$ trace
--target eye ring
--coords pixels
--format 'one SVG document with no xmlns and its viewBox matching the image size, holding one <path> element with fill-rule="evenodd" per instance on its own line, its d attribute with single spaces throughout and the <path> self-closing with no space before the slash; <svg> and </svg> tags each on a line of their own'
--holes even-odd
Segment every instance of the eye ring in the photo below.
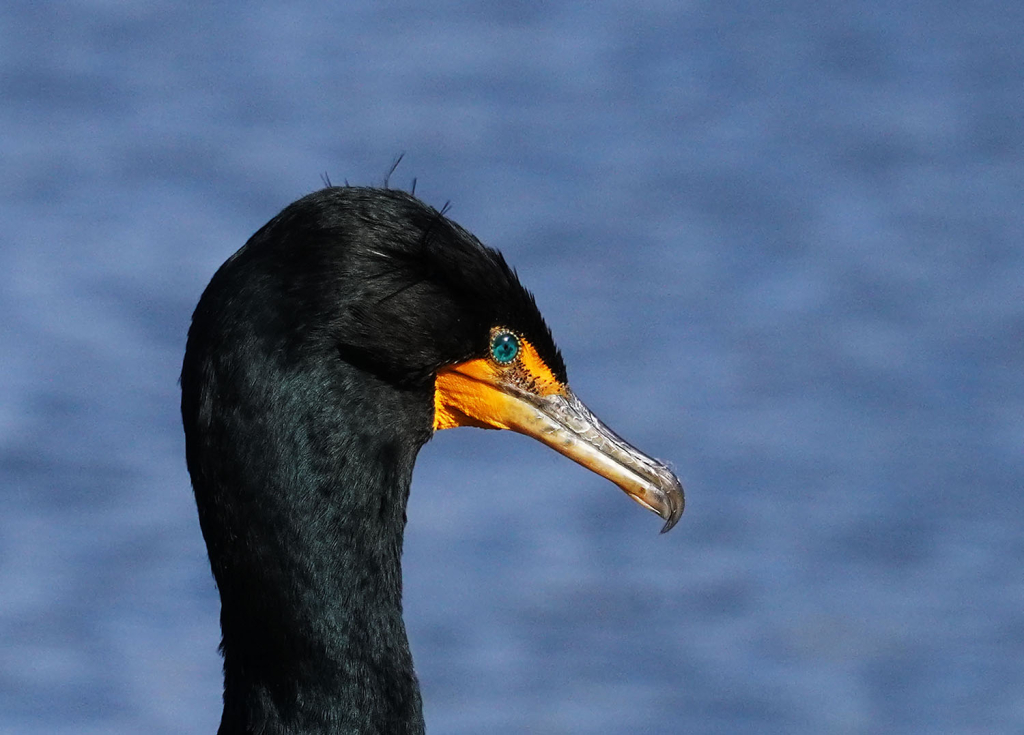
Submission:
<svg viewBox="0 0 1024 735">
<path fill-rule="evenodd" d="M 518 357 L 521 350 L 521 345 L 519 337 L 510 331 L 504 330 L 496 330 L 492 336 L 490 347 L 490 354 L 493 360 L 500 365 L 508 365 Z"/>
</svg>

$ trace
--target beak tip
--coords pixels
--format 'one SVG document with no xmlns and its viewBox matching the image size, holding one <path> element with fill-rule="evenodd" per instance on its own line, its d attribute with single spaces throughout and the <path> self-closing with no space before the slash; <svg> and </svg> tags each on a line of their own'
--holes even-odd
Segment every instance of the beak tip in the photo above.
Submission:
<svg viewBox="0 0 1024 735">
<path fill-rule="evenodd" d="M 667 491 L 665 496 L 666 502 L 664 506 L 665 514 L 662 516 L 666 522 L 659 533 L 664 534 L 671 530 L 679 521 L 684 510 L 685 504 L 685 496 L 681 484 L 678 479 L 673 474 L 674 486 Z"/>
</svg>

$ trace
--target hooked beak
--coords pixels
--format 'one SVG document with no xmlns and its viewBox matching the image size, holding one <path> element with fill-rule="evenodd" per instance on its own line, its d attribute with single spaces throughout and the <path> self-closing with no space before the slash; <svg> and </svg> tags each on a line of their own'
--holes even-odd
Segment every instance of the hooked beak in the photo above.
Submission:
<svg viewBox="0 0 1024 735">
<path fill-rule="evenodd" d="M 664 464 L 641 452 L 621 438 L 595 415 L 566 387 L 563 394 L 538 396 L 522 391 L 510 407 L 509 428 L 537 439 L 567 457 L 616 484 L 638 503 L 659 515 L 665 522 L 661 532 L 665 533 L 675 527 L 684 509 L 684 493 L 680 482 Z"/>
<path fill-rule="evenodd" d="M 553 385 L 542 393 L 525 389 L 483 360 L 474 360 L 447 368 L 437 375 L 435 399 L 435 429 L 464 425 L 511 430 L 533 437 L 574 461 L 613 482 L 638 503 L 659 515 L 665 522 L 661 532 L 665 533 L 675 527 L 684 509 L 684 493 L 680 482 L 665 464 L 641 452 L 621 438 L 601 421 L 563 384 Z"/>
</svg>

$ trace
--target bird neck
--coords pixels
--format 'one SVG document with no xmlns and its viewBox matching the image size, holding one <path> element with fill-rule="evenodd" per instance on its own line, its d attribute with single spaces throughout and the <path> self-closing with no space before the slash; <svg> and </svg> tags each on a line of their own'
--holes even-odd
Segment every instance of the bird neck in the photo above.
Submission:
<svg viewBox="0 0 1024 735">
<path fill-rule="evenodd" d="M 355 385 L 336 375 L 329 381 L 302 380 L 303 391 L 316 384 L 331 386 L 312 401 L 309 395 L 288 396 L 280 387 L 260 405 L 255 419 L 276 433 L 241 449 L 229 478 L 209 492 L 196 491 L 201 520 L 221 596 L 225 682 L 224 711 L 220 733 L 423 733 L 422 706 L 402 616 L 401 558 L 407 500 L 415 457 L 430 431 L 409 426 L 429 427 L 430 416 L 409 415 L 430 410 L 430 404 L 376 383 Z"/>
</svg>

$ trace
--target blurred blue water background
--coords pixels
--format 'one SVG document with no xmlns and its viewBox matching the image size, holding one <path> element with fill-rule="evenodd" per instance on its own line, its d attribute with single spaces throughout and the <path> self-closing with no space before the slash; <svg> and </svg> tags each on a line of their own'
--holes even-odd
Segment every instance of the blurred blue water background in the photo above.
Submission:
<svg viewBox="0 0 1024 735">
<path fill-rule="evenodd" d="M 8 0 L 0 8 L 0 725 L 2 733 L 214 733 L 220 715 L 219 609 L 185 471 L 176 382 L 191 310 L 215 268 L 278 210 L 322 181 L 380 183 L 398 152 L 407 153 L 391 183 L 416 192 L 506 254 L 537 298 L 566 357 L 574 390 L 625 437 L 675 465 L 688 490 L 688 510 L 673 534 L 610 485 L 528 439 L 499 432 L 445 431 L 422 451 L 413 488 L 406 548 L 406 615 L 431 733 L 981 733 L 1024 732 L 1024 5 L 1017 2 L 661 2 L 566 4 L 512 2 L 199 4 Z"/>
</svg>

